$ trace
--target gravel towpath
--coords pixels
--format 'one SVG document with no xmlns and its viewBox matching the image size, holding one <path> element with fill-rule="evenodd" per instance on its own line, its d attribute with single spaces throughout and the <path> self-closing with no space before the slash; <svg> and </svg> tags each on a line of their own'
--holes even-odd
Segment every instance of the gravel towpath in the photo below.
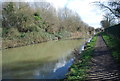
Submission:
<svg viewBox="0 0 120 81">
<path fill-rule="evenodd" d="M 111 57 L 111 53 L 110 51 L 106 45 L 102 37 L 102 36 L 99 35 L 97 39 L 94 51 L 93 58 L 91 59 L 90 66 L 91 67 L 88 71 L 88 75 L 87 79 L 90 81 L 120 81 L 120 72 L 119 67 L 117 67 L 116 63 L 114 61 L 112 55 Z"/>
</svg>

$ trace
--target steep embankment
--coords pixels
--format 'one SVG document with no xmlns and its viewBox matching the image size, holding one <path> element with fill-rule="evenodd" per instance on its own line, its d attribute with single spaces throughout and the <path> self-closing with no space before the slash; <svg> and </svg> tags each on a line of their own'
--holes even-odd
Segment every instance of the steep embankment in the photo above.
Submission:
<svg viewBox="0 0 120 81">
<path fill-rule="evenodd" d="M 58 33 L 53 34 L 51 33 L 46 32 L 41 29 L 41 30 L 38 31 L 40 32 L 33 32 L 21 33 L 17 33 L 14 29 L 9 31 L 11 31 L 11 32 L 10 36 L 4 37 L 3 36 L 2 43 L 2 48 L 4 49 L 17 47 L 24 46 L 32 44 L 35 44 L 49 41 L 53 40 L 66 39 L 72 39 L 79 38 L 83 38 L 82 33 L 80 32 L 74 32 L 74 33 L 66 31 L 62 31 Z M 85 34 L 85 37 L 89 37 L 90 35 Z"/>
</svg>

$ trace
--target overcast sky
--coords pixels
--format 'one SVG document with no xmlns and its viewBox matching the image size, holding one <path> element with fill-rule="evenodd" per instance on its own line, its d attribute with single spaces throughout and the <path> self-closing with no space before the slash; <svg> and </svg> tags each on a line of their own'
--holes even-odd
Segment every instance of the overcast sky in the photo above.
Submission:
<svg viewBox="0 0 120 81">
<path fill-rule="evenodd" d="M 100 27 L 101 27 L 100 24 L 100 22 L 102 19 L 103 12 L 96 6 L 92 4 L 92 2 L 97 1 L 108 1 L 106 0 L 11 0 L 14 1 L 28 1 L 28 2 L 32 1 L 30 2 L 37 1 L 35 2 L 40 1 L 46 1 L 52 3 L 53 3 L 54 7 L 56 7 L 56 10 L 58 8 L 67 7 L 77 12 L 80 16 L 83 21 L 89 25 L 95 27 L 95 28 Z M 5 1 L 10 1 L 8 0 L 2 0 Z"/>
</svg>

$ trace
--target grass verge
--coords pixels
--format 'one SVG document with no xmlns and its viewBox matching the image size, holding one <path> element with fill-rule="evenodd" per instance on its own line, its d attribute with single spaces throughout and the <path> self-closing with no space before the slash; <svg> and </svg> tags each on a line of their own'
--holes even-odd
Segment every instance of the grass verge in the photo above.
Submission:
<svg viewBox="0 0 120 81">
<path fill-rule="evenodd" d="M 113 57 L 119 66 L 120 66 L 120 41 L 117 39 L 108 35 L 104 33 L 102 33 L 103 38 L 105 41 L 110 50 L 111 50 L 112 54 Z"/>
<path fill-rule="evenodd" d="M 96 40 L 97 36 L 94 36 L 90 42 L 86 44 L 86 48 L 85 49 L 81 54 L 77 54 L 76 58 L 73 65 L 71 66 L 69 70 L 70 70 L 66 75 L 66 76 L 65 80 L 69 80 L 67 81 L 77 79 L 79 81 L 80 80 L 84 81 L 82 80 L 86 80 L 87 75 L 87 71 L 89 68 L 88 64 L 89 66 L 89 62 L 92 57 L 93 52 Z"/>
</svg>

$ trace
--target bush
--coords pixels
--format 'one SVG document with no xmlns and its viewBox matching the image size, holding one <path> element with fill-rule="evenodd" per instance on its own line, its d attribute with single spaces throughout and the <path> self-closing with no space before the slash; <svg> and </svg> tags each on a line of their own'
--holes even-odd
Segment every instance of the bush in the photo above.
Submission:
<svg viewBox="0 0 120 81">
<path fill-rule="evenodd" d="M 34 16 L 34 18 L 36 21 L 42 19 L 38 16 Z"/>
<path fill-rule="evenodd" d="M 31 32 L 36 31 L 38 32 L 40 28 L 38 26 L 34 25 L 33 25 L 29 27 L 28 26 L 28 30 Z"/>
<path fill-rule="evenodd" d="M 7 34 L 7 36 L 13 37 L 17 37 L 21 35 L 20 34 L 19 31 L 15 28 L 11 28 L 7 30 L 6 28 L 5 31 L 2 31 Z"/>
<path fill-rule="evenodd" d="M 4 28 L 3 27 L 2 33 L 2 37 L 6 37 L 8 33 L 8 29 Z"/>
</svg>

